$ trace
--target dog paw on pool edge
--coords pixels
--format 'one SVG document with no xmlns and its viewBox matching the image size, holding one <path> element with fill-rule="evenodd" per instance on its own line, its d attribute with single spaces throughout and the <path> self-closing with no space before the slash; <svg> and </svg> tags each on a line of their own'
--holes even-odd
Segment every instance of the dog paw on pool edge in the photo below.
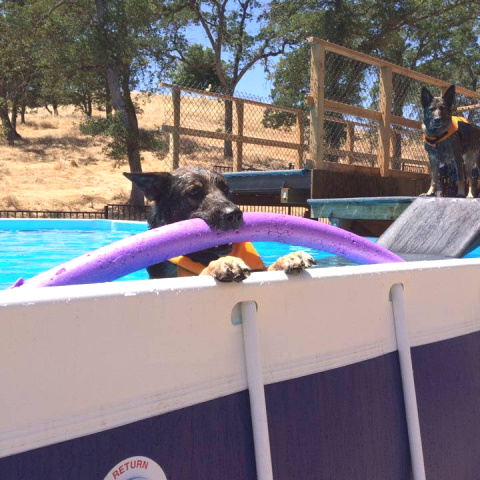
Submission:
<svg viewBox="0 0 480 480">
<path fill-rule="evenodd" d="M 316 264 L 315 260 L 312 256 L 307 253 L 303 251 L 298 251 L 286 255 L 276 260 L 275 263 L 268 267 L 268 271 L 283 271 L 288 274 L 289 273 L 298 273 Z"/>
<path fill-rule="evenodd" d="M 250 267 L 242 260 L 236 257 L 226 256 L 211 262 L 199 275 L 208 275 L 213 277 L 217 280 L 223 282 L 240 282 L 247 278 L 251 273 Z"/>
</svg>

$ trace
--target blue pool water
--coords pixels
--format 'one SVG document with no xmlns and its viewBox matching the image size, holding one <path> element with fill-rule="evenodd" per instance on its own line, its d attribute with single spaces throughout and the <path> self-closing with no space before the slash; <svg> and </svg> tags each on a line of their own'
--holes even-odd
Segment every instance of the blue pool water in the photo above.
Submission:
<svg viewBox="0 0 480 480">
<path fill-rule="evenodd" d="M 91 251 L 146 229 L 145 225 L 132 224 L 132 229 L 128 230 L 128 224 L 123 224 L 121 230 L 94 230 L 20 229 L 3 230 L 0 221 L 0 289 L 6 288 L 13 284 L 19 277 L 30 278 L 44 271 Z M 255 242 L 255 245 L 266 265 L 273 263 L 278 257 L 300 249 L 307 251 L 317 260 L 319 266 L 350 265 L 355 264 L 347 259 L 335 257 L 330 254 L 310 249 L 292 246 L 271 242 Z M 148 275 L 144 269 L 124 277 L 118 281 L 147 279 Z"/>
<path fill-rule="evenodd" d="M 19 277 L 30 278 L 42 272 L 88 252 L 122 239 L 126 237 L 145 230 L 145 225 L 138 222 L 117 222 L 113 231 L 110 226 L 111 222 L 103 223 L 96 221 L 82 221 L 78 222 L 66 220 L 56 221 L 61 229 L 51 228 L 53 224 L 46 229 L 42 229 L 43 223 L 48 221 L 34 221 L 24 220 L 18 229 L 12 228 L 12 223 L 2 229 L 2 221 L 0 221 L 0 289 L 6 288 L 13 284 Z M 323 252 L 306 248 L 271 242 L 255 242 L 254 244 L 267 265 L 271 264 L 279 257 L 293 251 L 301 249 L 310 253 L 317 261 L 317 267 L 355 265 L 352 261 Z M 118 281 L 147 279 L 148 277 L 144 269 L 124 277 Z M 466 256 L 472 258 L 480 258 L 480 247 Z"/>
</svg>

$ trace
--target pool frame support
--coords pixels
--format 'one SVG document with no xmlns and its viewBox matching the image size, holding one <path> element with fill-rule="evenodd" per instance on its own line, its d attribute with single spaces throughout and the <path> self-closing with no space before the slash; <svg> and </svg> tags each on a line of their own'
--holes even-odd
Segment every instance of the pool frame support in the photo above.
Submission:
<svg viewBox="0 0 480 480">
<path fill-rule="evenodd" d="M 257 304 L 253 301 L 246 301 L 241 303 L 241 312 L 247 379 L 249 393 L 252 425 L 257 476 L 258 480 L 273 480 L 273 474 L 266 404 L 259 341 L 257 326 Z"/>
<path fill-rule="evenodd" d="M 392 305 L 393 317 L 399 357 L 402 383 L 406 414 L 406 418 L 413 475 L 413 480 L 426 480 L 426 476 L 418 410 L 410 345 L 407 325 L 404 307 L 403 284 L 395 284 L 391 287 L 390 294 L 390 298 Z"/>
<path fill-rule="evenodd" d="M 246 301 L 241 303 L 241 311 L 247 379 L 249 393 L 257 476 L 258 480 L 273 480 L 273 473 L 267 415 L 257 323 L 257 304 L 253 301 Z M 426 480 L 426 476 L 416 394 L 410 344 L 404 307 L 403 284 L 396 284 L 391 287 L 390 294 L 400 365 L 402 384 L 406 413 L 406 417 L 413 476 L 413 480 Z"/>
</svg>

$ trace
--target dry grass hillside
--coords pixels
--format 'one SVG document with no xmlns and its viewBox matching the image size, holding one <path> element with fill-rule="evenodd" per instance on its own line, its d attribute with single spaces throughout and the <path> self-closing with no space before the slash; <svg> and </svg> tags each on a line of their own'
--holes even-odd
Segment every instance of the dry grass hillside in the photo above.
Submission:
<svg viewBox="0 0 480 480">
<path fill-rule="evenodd" d="M 51 116 L 45 108 L 27 112 L 25 124 L 18 124 L 17 130 L 23 138 L 12 147 L 0 143 L 0 209 L 28 210 L 100 211 L 106 203 L 127 203 L 132 184 L 121 173 L 129 169 L 126 162 L 122 165 L 108 157 L 103 150 L 107 142 L 106 137 L 83 135 L 78 126 L 86 119 L 83 114 L 72 107 L 60 107 L 58 116 Z M 194 98 L 185 97 L 182 101 L 182 126 L 211 131 L 221 131 L 223 126 L 224 105 L 216 99 Z M 182 137 L 180 145 L 180 165 L 195 164 L 203 166 L 224 165 L 223 154 L 223 141 L 205 138 Z M 244 168 L 254 167 L 264 169 L 286 168 L 297 159 L 296 150 L 254 145 L 246 145 L 244 149 Z M 140 128 L 157 131 L 166 119 L 167 123 L 172 121 L 171 97 L 160 95 L 150 97 L 138 95 L 136 99 L 139 109 L 138 119 Z M 247 105 L 245 113 L 245 134 L 268 140 L 297 141 L 298 135 L 294 129 L 289 132 L 264 128 L 261 122 L 264 109 Z M 152 152 L 142 152 L 142 171 L 164 171 L 172 168 L 172 153 L 168 151 L 168 138 L 165 133 L 166 148 L 162 155 L 156 155 Z M 94 112 L 94 117 L 103 118 L 104 112 Z"/>
<path fill-rule="evenodd" d="M 13 148 L 0 143 L 0 209 L 57 210 L 75 211 L 80 210 L 90 211 L 99 210 L 107 203 L 123 203 L 127 201 L 131 183 L 122 175 L 122 171 L 128 171 L 128 164 L 118 165 L 102 151 L 107 142 L 105 138 L 84 135 L 80 132 L 79 125 L 85 118 L 83 114 L 72 107 L 60 107 L 58 116 L 51 116 L 45 108 L 27 112 L 25 125 L 19 124 L 17 129 L 24 139 L 17 142 Z M 162 120 L 162 102 L 158 99 L 148 100 L 144 97 L 139 97 L 138 102 L 142 112 L 139 116 L 140 127 L 152 129 L 160 127 Z M 146 152 L 142 154 L 144 171 L 153 171 L 161 169 L 158 159 L 152 154 Z M 101 116 L 101 111 L 95 114 Z"/>
<path fill-rule="evenodd" d="M 32 210 L 99 211 L 108 203 L 122 204 L 128 201 L 132 184 L 121 174 L 129 169 L 127 162 L 120 164 L 107 156 L 104 149 L 108 142 L 107 138 L 100 136 L 94 137 L 80 133 L 80 125 L 87 117 L 72 107 L 61 107 L 58 116 L 53 116 L 44 108 L 27 112 L 25 124 L 18 124 L 18 130 L 23 138 L 12 147 L 0 143 L 0 210 Z M 271 140 L 298 145 L 299 132 L 297 124 L 291 128 L 265 128 L 263 122 L 265 107 L 246 103 L 244 111 L 244 135 L 258 138 L 262 144 L 246 143 L 243 148 L 243 168 L 264 170 L 283 169 L 308 161 L 308 153 L 304 152 L 301 162 L 296 149 L 273 146 Z M 224 131 L 224 103 L 215 98 L 184 96 L 181 102 L 181 126 L 195 130 L 206 130 L 213 133 Z M 351 143 L 344 138 L 337 149 L 326 150 L 326 157 L 332 161 L 374 167 L 377 161 L 377 148 L 371 126 L 352 122 L 355 128 Z M 179 166 L 193 164 L 209 167 L 232 167 L 232 161 L 224 161 L 224 142 L 220 139 L 182 135 L 179 146 Z M 164 123 L 172 125 L 173 117 L 171 95 L 144 96 L 139 94 L 137 98 L 139 128 L 156 132 Z M 427 161 L 419 132 L 401 132 L 402 157 L 393 162 L 398 169 L 426 172 Z M 173 164 L 173 154 L 165 128 L 162 134 L 165 148 L 160 155 L 147 151 L 142 152 L 142 171 L 169 171 Z M 94 112 L 95 117 L 104 119 L 104 112 Z M 233 132 L 238 131 L 235 114 Z"/>
</svg>

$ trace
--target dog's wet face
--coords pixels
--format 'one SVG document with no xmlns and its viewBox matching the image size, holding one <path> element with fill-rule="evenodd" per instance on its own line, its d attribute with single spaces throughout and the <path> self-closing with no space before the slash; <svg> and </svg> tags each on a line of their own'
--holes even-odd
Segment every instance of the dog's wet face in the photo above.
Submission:
<svg viewBox="0 0 480 480">
<path fill-rule="evenodd" d="M 452 84 L 442 97 L 434 97 L 426 87 L 422 87 L 421 96 L 421 101 L 423 109 L 423 124 L 427 134 L 433 135 L 441 133 L 447 129 L 451 121 L 453 105 L 455 96 L 455 88 Z"/>
<path fill-rule="evenodd" d="M 124 173 L 127 177 L 139 187 L 148 199 L 155 202 L 155 217 L 151 226 L 155 227 L 193 218 L 202 218 L 210 227 L 220 230 L 238 229 L 243 224 L 243 215 L 240 209 L 228 198 L 229 192 L 228 184 L 223 176 L 211 170 L 192 167 L 178 169 L 170 173 Z"/>
</svg>

